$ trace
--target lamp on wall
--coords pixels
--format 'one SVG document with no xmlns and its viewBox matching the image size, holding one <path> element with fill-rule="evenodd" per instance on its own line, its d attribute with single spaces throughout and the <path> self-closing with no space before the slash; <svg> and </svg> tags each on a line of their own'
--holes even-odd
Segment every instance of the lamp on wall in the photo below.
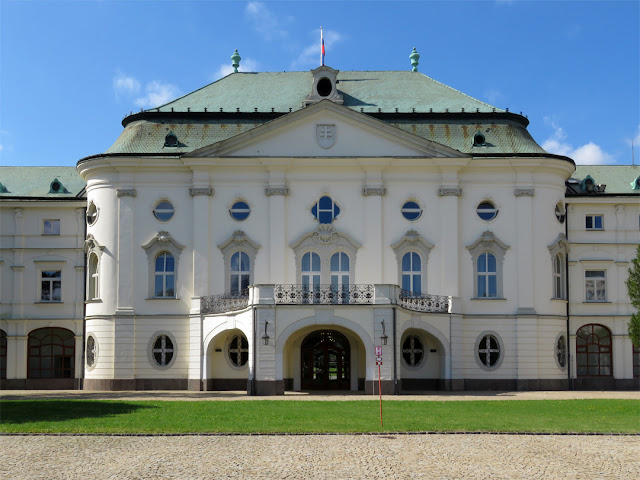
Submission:
<svg viewBox="0 0 640 480">
<path fill-rule="evenodd" d="M 386 330 L 384 320 L 384 318 L 381 323 L 382 325 L 382 329 L 383 333 L 381 337 L 381 341 L 382 345 L 387 345 L 388 337 L 386 334 Z"/>
<path fill-rule="evenodd" d="M 269 336 L 267 332 L 268 323 L 270 322 L 266 321 L 265 322 L 265 331 L 262 337 L 263 343 L 264 345 L 268 345 L 269 343 Z"/>
</svg>

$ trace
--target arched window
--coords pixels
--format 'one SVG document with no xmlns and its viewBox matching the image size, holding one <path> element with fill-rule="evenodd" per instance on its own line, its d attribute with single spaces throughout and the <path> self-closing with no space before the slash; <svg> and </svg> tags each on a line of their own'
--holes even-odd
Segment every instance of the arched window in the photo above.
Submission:
<svg viewBox="0 0 640 480">
<path fill-rule="evenodd" d="M 0 330 L 0 379 L 6 379 L 7 367 L 7 336 L 5 330 Z"/>
<path fill-rule="evenodd" d="M 248 289 L 250 282 L 250 260 L 248 255 L 244 252 L 236 252 L 231 256 L 230 267 L 230 293 L 236 295 L 241 294 L 243 290 Z"/>
<path fill-rule="evenodd" d="M 492 298 L 497 297 L 497 266 L 496 257 L 490 252 L 484 252 L 478 257 L 477 264 L 477 298 Z"/>
<path fill-rule="evenodd" d="M 99 299 L 99 278 L 98 267 L 99 263 L 97 254 L 91 253 L 89 256 L 89 260 L 88 264 L 89 268 L 88 277 L 88 296 L 87 300 L 95 300 Z"/>
<path fill-rule="evenodd" d="M 420 255 L 415 252 L 408 252 L 402 256 L 402 288 L 406 293 L 418 294 L 422 294 L 422 263 Z"/>
<path fill-rule="evenodd" d="M 175 297 L 175 264 L 173 255 L 167 252 L 162 252 L 155 258 L 155 285 L 154 296 L 159 298 L 166 297 Z"/>
<path fill-rule="evenodd" d="M 564 274 L 564 259 L 562 253 L 559 253 L 554 256 L 553 263 L 553 274 L 554 298 L 559 299 L 565 299 Z"/>
<path fill-rule="evenodd" d="M 610 330 L 605 326 L 597 324 L 589 324 L 582 327 L 577 331 L 576 338 L 576 352 L 577 376 L 612 376 L 612 339 Z"/>
<path fill-rule="evenodd" d="M 318 291 L 320 286 L 321 268 L 320 256 L 314 252 L 308 252 L 303 255 L 301 265 L 301 276 L 303 292 L 303 299 L 304 303 L 308 303 L 314 298 L 313 294 L 308 293 L 312 291 Z"/>
<path fill-rule="evenodd" d="M 331 283 L 332 291 L 334 294 L 334 302 L 339 303 L 348 303 L 349 299 L 349 258 L 347 254 L 343 252 L 337 252 L 332 255 L 330 264 L 331 272 Z"/>
<path fill-rule="evenodd" d="M 28 368 L 27 377 L 31 379 L 50 378 L 74 378 L 75 340 L 73 332 L 62 328 L 46 327 L 31 331 L 28 337 Z"/>
</svg>

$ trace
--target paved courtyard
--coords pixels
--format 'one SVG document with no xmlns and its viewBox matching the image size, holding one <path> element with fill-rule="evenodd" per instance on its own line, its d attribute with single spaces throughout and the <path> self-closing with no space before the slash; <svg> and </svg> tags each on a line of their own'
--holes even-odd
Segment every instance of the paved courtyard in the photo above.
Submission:
<svg viewBox="0 0 640 480">
<path fill-rule="evenodd" d="M 74 479 L 268 479 L 511 479 L 635 479 L 640 477 L 640 437 L 634 436 L 472 435 L 326 435 L 280 436 L 173 436 L 169 437 L 61 436 L 0 436 L 0 450 L 3 458 L 0 464 L 0 478 L 16 480 L 27 479 L 65 480 Z"/>
</svg>

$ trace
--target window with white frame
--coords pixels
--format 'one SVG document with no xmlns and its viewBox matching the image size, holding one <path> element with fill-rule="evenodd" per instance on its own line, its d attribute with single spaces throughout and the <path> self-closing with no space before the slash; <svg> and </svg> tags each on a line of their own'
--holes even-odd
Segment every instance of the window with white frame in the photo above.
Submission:
<svg viewBox="0 0 640 480">
<path fill-rule="evenodd" d="M 162 252 L 156 257 L 155 264 L 155 282 L 154 297 L 159 298 L 167 297 L 170 298 L 175 298 L 175 263 L 173 255 L 167 252 Z"/>
<path fill-rule="evenodd" d="M 249 238 L 242 230 L 236 230 L 226 241 L 218 246 L 224 256 L 225 272 L 225 294 L 236 296 L 241 295 L 248 295 L 248 291 L 246 290 L 253 281 L 256 256 L 260 246 Z"/>
<path fill-rule="evenodd" d="M 331 273 L 331 283 L 332 291 L 336 296 L 335 301 L 341 303 L 348 302 L 349 296 L 349 285 L 350 281 L 349 274 L 350 270 L 349 265 L 349 256 L 343 252 L 336 252 L 331 257 L 330 265 Z"/>
<path fill-rule="evenodd" d="M 562 253 L 558 253 L 554 256 L 553 263 L 553 298 L 560 299 L 565 299 L 565 287 L 564 274 L 565 270 L 564 265 L 564 257 Z"/>
<path fill-rule="evenodd" d="M 44 219 L 43 222 L 43 235 L 60 235 L 60 219 Z"/>
<path fill-rule="evenodd" d="M 467 248 L 470 252 L 473 260 L 474 278 L 474 298 L 479 299 L 491 299 L 502 298 L 503 283 L 502 266 L 506 252 L 509 247 L 502 242 L 491 231 L 485 231 L 476 242 Z"/>
<path fill-rule="evenodd" d="M 588 302 L 606 302 L 606 271 L 602 270 L 587 270 L 585 273 L 585 300 Z"/>
<path fill-rule="evenodd" d="M 93 252 L 89 255 L 88 268 L 88 296 L 87 300 L 95 300 L 99 299 L 99 262 L 98 255 Z"/>
<path fill-rule="evenodd" d="M 250 259 L 247 253 L 239 251 L 234 253 L 231 257 L 230 272 L 230 293 L 233 295 L 239 295 L 246 289 L 248 289 L 250 282 L 250 275 L 251 271 L 250 266 Z"/>
<path fill-rule="evenodd" d="M 417 294 L 422 294 L 422 262 L 419 254 L 415 252 L 406 252 L 402 258 L 402 288 L 406 293 Z"/>
<path fill-rule="evenodd" d="M 585 226 L 586 230 L 603 230 L 604 228 L 603 215 L 599 214 L 590 214 L 585 216 Z"/>
<path fill-rule="evenodd" d="M 307 292 L 319 289 L 321 280 L 321 265 L 320 256 L 315 252 L 307 252 L 302 256 L 301 267 L 301 277 L 303 290 Z"/>
<path fill-rule="evenodd" d="M 61 270 L 43 270 L 41 274 L 40 302 L 61 302 Z"/>
</svg>

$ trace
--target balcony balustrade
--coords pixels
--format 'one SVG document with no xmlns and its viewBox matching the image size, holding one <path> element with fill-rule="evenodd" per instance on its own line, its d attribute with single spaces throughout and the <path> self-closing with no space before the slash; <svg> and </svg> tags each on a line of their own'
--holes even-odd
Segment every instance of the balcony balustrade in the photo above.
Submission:
<svg viewBox="0 0 640 480">
<path fill-rule="evenodd" d="M 288 305 L 331 305 L 396 304 L 406 309 L 418 312 L 433 313 L 449 313 L 451 306 L 451 297 L 425 294 L 418 294 L 404 290 L 392 285 L 354 284 L 341 286 L 329 285 L 279 285 L 255 285 L 239 292 L 201 297 L 200 302 L 200 314 L 217 314 L 236 311 L 244 309 L 251 305 L 267 304 Z"/>
</svg>

